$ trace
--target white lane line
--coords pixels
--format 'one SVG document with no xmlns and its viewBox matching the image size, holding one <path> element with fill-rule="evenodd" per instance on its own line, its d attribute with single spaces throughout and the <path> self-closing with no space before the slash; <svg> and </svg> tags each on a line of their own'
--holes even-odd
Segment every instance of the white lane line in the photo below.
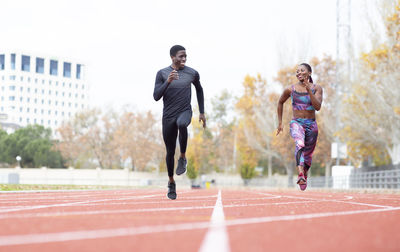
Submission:
<svg viewBox="0 0 400 252">
<path fill-rule="evenodd" d="M 100 202 L 115 201 L 127 200 L 151 198 L 159 196 L 160 197 L 165 194 L 161 194 L 157 194 L 147 195 L 143 195 L 133 196 L 121 198 L 101 199 L 97 200 L 91 200 L 75 202 L 56 204 L 45 205 L 25 206 L 15 206 L 14 208 L 6 209 L 0 209 L 0 214 L 3 213 L 20 211 L 38 209 L 54 207 L 60 207 L 69 206 L 80 205 L 90 203 Z M 186 191 L 179 192 L 182 193 L 186 193 L 191 192 L 188 190 Z"/>
<path fill-rule="evenodd" d="M 387 208 L 391 208 L 394 206 L 381 205 L 365 203 L 358 202 L 352 201 L 348 201 L 331 199 L 327 199 L 321 198 L 323 199 L 313 198 L 308 197 L 294 196 L 282 195 L 282 197 L 296 199 L 313 200 L 317 202 L 334 202 L 352 204 L 357 205 L 361 205 L 373 207 Z M 253 192 L 255 193 L 263 195 L 273 195 L 273 194 L 257 192 Z M 349 200 L 354 198 L 351 196 L 345 196 L 346 200 Z"/>
<path fill-rule="evenodd" d="M 1 213 L 13 212 L 27 210 L 40 209 L 44 208 L 59 207 L 70 206 L 79 205 L 87 203 L 97 202 L 114 201 L 122 200 L 135 199 L 140 199 L 159 196 L 163 195 L 161 194 L 152 194 L 154 195 L 135 196 L 123 198 L 111 199 L 91 200 L 75 202 L 56 204 L 44 205 L 28 206 L 24 207 L 19 207 L 8 209 L 1 209 L 0 212 Z"/>
<path fill-rule="evenodd" d="M 131 209 L 107 210 L 78 211 L 58 212 L 37 213 L 15 214 L 6 214 L 0 215 L 0 219 L 25 218 L 53 217 L 71 216 L 78 215 L 88 215 L 111 214 L 117 214 L 130 213 L 141 212 L 176 211 L 182 211 L 189 210 L 208 209 L 216 207 L 214 206 L 196 206 L 194 207 L 179 207 L 157 208 Z M 301 204 L 306 203 L 317 203 L 314 201 L 295 201 L 291 202 L 280 202 L 266 203 L 244 204 L 235 204 L 225 205 L 224 208 L 243 207 L 261 206 L 274 205 Z"/>
<path fill-rule="evenodd" d="M 211 252 L 215 251 L 222 252 L 230 252 L 228 234 L 225 225 L 225 218 L 223 210 L 223 206 L 221 196 L 221 190 L 218 190 L 218 197 L 211 217 L 210 226 L 203 241 L 199 251 L 202 252 Z"/>
<path fill-rule="evenodd" d="M 192 222 L 194 223 L 175 224 L 135 227 L 111 229 L 89 230 L 76 231 L 52 233 L 33 234 L 21 235 L 14 235 L 0 236 L 0 246 L 22 245 L 57 242 L 82 240 L 108 238 L 127 236 L 165 232 L 173 232 L 185 230 L 191 230 L 204 229 L 210 226 L 210 222 Z M 354 211 L 330 212 L 309 214 L 274 216 L 266 217 L 248 218 L 224 221 L 225 226 L 231 226 L 251 224 L 257 224 L 280 221 L 288 221 L 306 219 L 320 218 L 338 216 L 342 216 L 359 214 L 376 213 L 400 210 L 400 206 L 395 208 L 360 210 Z"/>
<path fill-rule="evenodd" d="M 282 196 L 288 198 L 299 199 L 314 200 L 320 202 L 334 202 L 351 204 L 356 205 L 361 205 L 373 207 L 386 208 L 391 208 L 394 206 L 381 205 L 365 203 L 357 202 L 353 201 L 349 201 L 330 199 L 319 199 L 303 197 L 293 196 Z"/>
</svg>

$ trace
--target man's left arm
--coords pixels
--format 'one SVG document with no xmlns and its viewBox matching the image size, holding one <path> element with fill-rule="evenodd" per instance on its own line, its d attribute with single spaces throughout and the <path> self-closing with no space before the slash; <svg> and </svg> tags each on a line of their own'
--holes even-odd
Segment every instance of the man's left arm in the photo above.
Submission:
<svg viewBox="0 0 400 252">
<path fill-rule="evenodd" d="M 202 121 L 203 123 L 203 128 L 207 127 L 206 126 L 206 119 L 204 113 L 204 95 L 202 86 L 201 86 L 199 73 L 196 70 L 194 81 L 193 80 L 194 87 L 195 85 L 197 99 L 200 113 L 199 118 L 199 122 Z"/>
</svg>

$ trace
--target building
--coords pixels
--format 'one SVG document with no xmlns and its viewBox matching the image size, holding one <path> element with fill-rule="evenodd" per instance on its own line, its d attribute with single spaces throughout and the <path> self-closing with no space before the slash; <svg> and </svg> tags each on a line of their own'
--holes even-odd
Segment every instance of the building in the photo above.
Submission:
<svg viewBox="0 0 400 252">
<path fill-rule="evenodd" d="M 73 117 L 75 113 L 81 110 L 87 109 L 89 105 L 89 87 L 84 78 L 84 65 L 74 61 L 66 59 L 61 59 L 57 57 L 47 57 L 22 52 L 11 51 L 7 52 L 0 52 L 0 120 L 3 126 L 10 125 L 16 125 L 23 127 L 32 124 L 37 124 L 42 125 L 47 128 L 51 128 L 53 132 L 65 121 Z"/>
</svg>

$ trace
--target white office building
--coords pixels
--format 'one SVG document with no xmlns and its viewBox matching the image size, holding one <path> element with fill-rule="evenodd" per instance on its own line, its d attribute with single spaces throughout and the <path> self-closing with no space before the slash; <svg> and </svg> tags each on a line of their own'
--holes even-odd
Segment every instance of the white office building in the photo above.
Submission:
<svg viewBox="0 0 400 252">
<path fill-rule="evenodd" d="M 53 132 L 65 121 L 73 117 L 75 113 L 88 108 L 89 104 L 89 87 L 84 78 L 84 65 L 75 61 L 53 57 L 47 57 L 21 52 L 10 51 L 8 52 L 0 52 L 0 120 L 3 125 L 16 125 L 22 127 L 32 124 L 37 124 L 42 125 L 47 128 L 51 128 Z"/>
</svg>

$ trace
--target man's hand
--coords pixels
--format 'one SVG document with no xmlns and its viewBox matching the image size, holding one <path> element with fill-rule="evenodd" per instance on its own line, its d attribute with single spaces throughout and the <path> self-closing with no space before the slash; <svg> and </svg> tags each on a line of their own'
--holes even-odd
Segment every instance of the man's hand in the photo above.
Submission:
<svg viewBox="0 0 400 252">
<path fill-rule="evenodd" d="M 201 113 L 199 116 L 199 122 L 203 121 L 201 122 L 203 122 L 203 128 L 206 128 L 206 119 L 205 115 Z"/>
<path fill-rule="evenodd" d="M 171 72 L 168 77 L 167 82 L 170 83 L 174 80 L 175 80 L 179 79 L 178 72 L 175 70 L 171 71 Z"/>
</svg>

